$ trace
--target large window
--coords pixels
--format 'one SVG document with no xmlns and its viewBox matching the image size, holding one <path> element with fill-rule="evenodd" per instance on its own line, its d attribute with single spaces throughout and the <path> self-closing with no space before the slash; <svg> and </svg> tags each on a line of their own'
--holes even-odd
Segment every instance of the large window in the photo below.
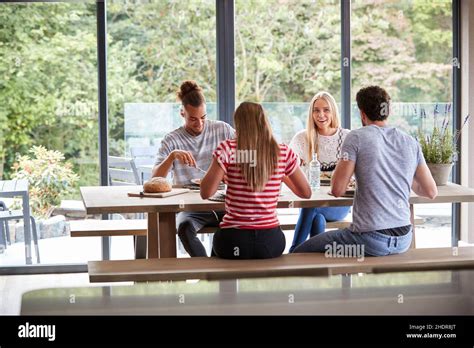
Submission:
<svg viewBox="0 0 474 348">
<path fill-rule="evenodd" d="M 114 0 L 106 2 L 20 2 L 0 4 L 0 178 L 9 180 L 14 174 L 19 155 L 31 155 L 30 148 L 40 145 L 62 153 L 78 177 L 71 191 L 63 193 L 56 205 L 63 205 L 63 211 L 39 211 L 33 206 L 33 213 L 41 222 L 55 214 L 66 214 L 66 219 L 85 217 L 77 214 L 81 202 L 79 187 L 99 184 L 97 20 L 97 8 L 104 5 L 107 23 L 107 47 L 102 47 L 107 54 L 107 80 L 108 118 L 109 155 L 134 158 L 133 149 L 156 149 L 165 134 L 183 124 L 175 94 L 181 82 L 190 79 L 195 80 L 203 87 L 210 119 L 225 118 L 217 112 L 217 97 L 228 102 L 228 92 L 224 87 L 217 91 L 217 51 L 229 47 L 229 42 L 216 40 L 216 0 L 156 0 L 140 1 Z M 328 91 L 341 104 L 341 6 L 347 0 L 235 0 L 233 17 L 229 5 L 218 16 L 235 19 L 234 34 L 235 58 L 235 102 L 254 101 L 262 103 L 267 111 L 278 141 L 288 143 L 297 132 L 305 128 L 309 101 L 319 91 Z M 352 130 L 361 126 L 354 95 L 363 86 L 376 83 L 387 89 L 393 101 L 390 123 L 413 135 L 420 128 L 427 132 L 447 119 L 453 125 L 453 65 L 460 64 L 453 56 L 452 0 L 351 0 L 351 93 L 350 117 Z M 40 232 L 40 250 L 43 263 L 74 263 L 100 258 L 100 238 L 69 238 L 66 220 L 63 227 Z M 415 214 L 424 219 L 424 224 L 417 227 L 417 233 L 425 242 L 422 246 L 450 245 L 451 235 L 451 204 L 417 205 Z M 12 221 L 10 230 L 12 244 L 0 254 L 0 264 L 24 264 L 24 248 L 21 225 Z M 113 258 L 129 258 L 133 252 L 131 237 L 113 239 Z M 233 69 L 230 60 L 222 65 Z M 153 163 L 153 155 L 146 160 Z"/>
<path fill-rule="evenodd" d="M 339 103 L 341 79 L 340 66 L 341 62 L 340 35 L 341 30 L 340 13 L 340 2 L 328 0 L 318 2 L 306 0 L 291 1 L 271 0 L 262 1 L 256 0 L 235 0 L 236 11 L 235 37 L 236 55 L 236 104 L 245 101 L 254 101 L 262 103 L 270 118 L 273 129 L 279 141 L 288 143 L 297 132 L 305 127 L 308 110 L 308 103 L 315 94 L 322 90 L 330 92 Z"/>
<path fill-rule="evenodd" d="M 168 0 L 137 3 L 119 0 L 107 4 L 107 26 L 108 39 L 107 56 L 109 123 L 109 155 L 133 158 L 140 180 L 146 179 L 150 174 L 160 142 L 167 133 L 183 125 L 183 119 L 180 115 L 180 105 L 176 98 L 176 92 L 184 80 L 195 80 L 203 89 L 206 100 L 208 119 L 217 119 L 216 100 L 216 17 L 215 0 L 186 1 Z M 112 256 L 119 255 L 123 258 L 123 252 L 133 252 L 132 237 L 120 238 L 130 240 L 124 244 L 117 244 L 114 236 L 112 244 Z M 134 218 L 138 217 L 128 214 L 112 218 Z"/>
<path fill-rule="evenodd" d="M 371 84 L 383 86 L 390 94 L 394 103 L 390 122 L 410 133 L 414 133 L 422 123 L 422 110 L 426 112 L 429 118 L 424 120 L 425 126 L 432 127 L 433 123 L 433 114 L 436 108 L 440 124 L 445 113 L 452 117 L 448 110 L 452 101 L 452 67 L 454 62 L 452 56 L 452 4 L 451 0 L 427 1 L 371 1 L 353 0 L 351 20 L 352 50 L 352 101 L 360 88 Z M 360 118 L 356 106 L 352 115 L 352 128 L 359 128 Z"/>
<path fill-rule="evenodd" d="M 453 64 L 459 64 L 452 56 L 453 33 L 452 26 L 452 0 L 423 1 L 393 0 L 375 1 L 352 0 L 351 28 L 352 42 L 352 100 L 355 101 L 355 95 L 361 87 L 369 85 L 379 85 L 385 88 L 391 96 L 393 102 L 389 123 L 415 136 L 419 128 L 426 132 L 431 132 L 434 126 L 441 127 L 444 120 L 453 126 L 452 109 L 452 72 Z M 417 239 L 421 241 L 420 246 L 451 246 L 451 204 L 415 205 L 415 214 L 424 219 L 424 223 L 416 228 Z M 356 103 L 352 103 L 352 129 L 361 127 L 360 116 Z"/>
<path fill-rule="evenodd" d="M 86 248 L 81 247 L 86 240 L 70 240 L 65 214 L 70 213 L 68 202 L 80 200 L 79 187 L 99 184 L 98 131 L 96 6 L 94 2 L 84 3 L 0 3 L 0 175 L 3 169 L 3 179 L 9 179 L 15 176 L 15 168 L 31 172 L 30 197 L 32 211 L 37 223 L 41 261 L 46 264 L 84 262 L 89 259 L 100 258 L 100 242 L 96 239 L 89 241 Z M 45 150 L 61 152 L 79 179 L 72 182 L 51 162 L 43 167 L 26 165 L 18 168 L 19 156 L 28 156 L 32 159 L 43 156 L 50 158 L 43 151 L 31 152 L 33 146 L 43 146 Z M 0 265 L 20 265 L 25 263 L 22 222 L 9 221 L 10 243 L 0 256 Z M 15 209 L 15 202 L 0 197 L 11 209 Z M 51 199 L 57 187 L 61 187 L 60 198 Z M 65 181 L 73 186 L 70 192 L 63 191 Z M 63 211 L 48 208 L 61 205 L 63 200 Z M 38 170 L 44 170 L 40 176 Z M 88 253 L 80 252 L 88 249 Z"/>
<path fill-rule="evenodd" d="M 132 147 L 158 146 L 163 136 L 167 133 L 183 124 L 179 111 L 180 106 L 176 101 L 176 91 L 184 80 L 195 80 L 203 89 L 206 98 L 209 118 L 216 119 L 216 47 L 215 32 L 216 18 L 215 1 L 210 0 L 188 1 L 173 0 L 132 3 L 125 1 L 114 1 L 107 5 L 108 35 L 108 77 L 110 153 L 119 156 L 129 155 Z"/>
</svg>

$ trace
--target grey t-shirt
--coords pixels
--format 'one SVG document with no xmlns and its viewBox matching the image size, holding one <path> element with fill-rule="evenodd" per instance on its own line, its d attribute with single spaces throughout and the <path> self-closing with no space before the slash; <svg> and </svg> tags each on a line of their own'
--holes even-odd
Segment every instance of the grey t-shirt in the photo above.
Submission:
<svg viewBox="0 0 474 348">
<path fill-rule="evenodd" d="M 194 136 L 187 132 L 183 126 L 167 134 L 163 139 L 156 158 L 155 165 L 157 165 L 164 161 L 173 150 L 182 150 L 191 152 L 196 161 L 197 166 L 206 171 L 212 162 L 212 153 L 222 141 L 235 138 L 235 130 L 228 124 L 222 121 L 206 120 L 204 124 L 204 128 L 201 134 Z M 177 185 L 190 184 L 192 179 L 197 179 L 202 178 L 205 174 L 194 168 L 175 160 L 171 169 L 173 172 L 173 183 Z"/>
<path fill-rule="evenodd" d="M 417 166 L 426 163 L 419 144 L 412 136 L 392 127 L 382 127 L 371 125 L 349 132 L 343 144 L 341 154 L 343 160 L 347 159 L 355 162 L 355 174 L 357 187 L 354 199 L 353 214 L 353 222 L 350 229 L 354 232 L 366 232 L 399 227 L 411 224 L 410 220 L 409 199 L 411 187 Z"/>
</svg>

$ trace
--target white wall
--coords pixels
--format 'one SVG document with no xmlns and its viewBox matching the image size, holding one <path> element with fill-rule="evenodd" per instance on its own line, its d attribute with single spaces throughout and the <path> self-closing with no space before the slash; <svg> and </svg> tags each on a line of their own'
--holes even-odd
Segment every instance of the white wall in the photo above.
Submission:
<svg viewBox="0 0 474 348">
<path fill-rule="evenodd" d="M 474 2 L 470 0 L 461 0 L 461 47 L 462 51 L 461 58 L 462 80 L 462 102 L 461 111 L 463 118 L 468 114 L 472 115 L 469 124 L 463 129 L 462 144 L 462 159 L 461 181 L 462 185 L 474 188 Z M 474 203 L 463 203 L 461 210 L 461 240 L 470 243 L 474 243 Z"/>
</svg>

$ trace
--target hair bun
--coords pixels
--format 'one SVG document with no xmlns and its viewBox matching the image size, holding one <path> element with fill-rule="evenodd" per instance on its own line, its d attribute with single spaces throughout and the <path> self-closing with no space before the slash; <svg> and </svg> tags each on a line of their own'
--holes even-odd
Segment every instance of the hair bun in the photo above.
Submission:
<svg viewBox="0 0 474 348">
<path fill-rule="evenodd" d="M 201 89 L 195 81 L 189 80 L 182 83 L 178 92 L 178 97 L 181 99 L 186 95 L 191 92 L 194 91 L 201 91 Z"/>
<path fill-rule="evenodd" d="M 184 106 L 188 105 L 192 105 L 193 107 L 197 107 L 205 103 L 205 99 L 202 90 L 195 81 L 191 80 L 187 80 L 182 83 L 179 90 L 176 92 L 178 98 Z"/>
</svg>

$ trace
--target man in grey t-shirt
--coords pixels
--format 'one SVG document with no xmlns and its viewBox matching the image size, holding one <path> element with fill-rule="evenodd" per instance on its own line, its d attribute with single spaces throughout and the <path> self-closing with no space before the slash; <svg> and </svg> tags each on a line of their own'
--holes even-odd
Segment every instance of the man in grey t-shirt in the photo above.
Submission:
<svg viewBox="0 0 474 348">
<path fill-rule="evenodd" d="M 344 194 L 351 177 L 355 175 L 357 188 L 354 199 L 353 214 L 353 222 L 350 228 L 320 234 L 310 239 L 296 248 L 294 252 L 325 252 L 329 255 L 346 250 L 363 252 L 364 255 L 379 256 L 404 252 L 409 248 L 412 238 L 412 229 L 409 204 L 410 188 L 418 195 L 433 199 L 437 194 L 437 187 L 426 164 L 419 144 L 415 139 L 398 129 L 388 126 L 387 121 L 390 99 L 386 91 L 376 85 L 360 89 L 356 98 L 360 111 L 363 127 L 349 133 L 344 141 L 341 152 L 342 159 L 339 161 L 332 177 L 332 194 L 337 197 Z M 357 246 L 363 248 L 337 248 L 339 244 Z M 345 255 L 354 257 L 363 255 Z"/>
<path fill-rule="evenodd" d="M 169 171 L 173 171 L 173 182 L 178 185 L 189 184 L 192 179 L 200 179 L 206 174 L 200 170 L 207 171 L 212 161 L 212 153 L 222 141 L 235 138 L 235 130 L 228 124 L 224 122 L 207 120 L 205 99 L 199 86 L 193 81 L 184 81 L 177 94 L 179 99 L 182 103 L 181 114 L 184 120 L 184 125 L 166 135 L 162 141 L 157 156 L 155 166 L 152 173 L 153 177 L 166 177 Z M 181 212 L 177 214 L 177 229 L 178 235 L 184 247 L 190 256 L 207 256 L 205 249 L 196 233 L 204 227 L 218 227 L 225 212 Z"/>
</svg>

